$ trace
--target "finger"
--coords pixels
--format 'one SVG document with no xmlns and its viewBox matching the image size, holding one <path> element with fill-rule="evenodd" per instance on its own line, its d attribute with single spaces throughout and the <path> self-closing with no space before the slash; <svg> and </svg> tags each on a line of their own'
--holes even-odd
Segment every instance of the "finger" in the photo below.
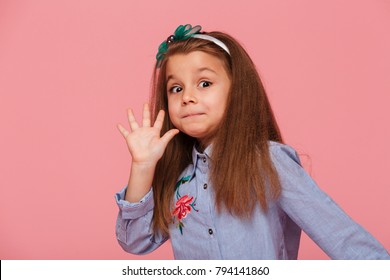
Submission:
<svg viewBox="0 0 390 280">
<path fill-rule="evenodd" d="M 165 113 L 164 110 L 160 110 L 157 116 L 156 120 L 154 124 L 154 128 L 155 127 L 161 130 L 163 125 Z"/>
<path fill-rule="evenodd" d="M 146 103 L 145 102 L 143 109 L 143 126 L 146 127 L 150 127 L 151 124 L 150 115 L 149 105 Z"/>
<path fill-rule="evenodd" d="M 161 137 L 161 139 L 166 145 L 172 140 L 174 136 L 178 134 L 180 131 L 177 129 L 172 129 L 168 131 Z"/>
<path fill-rule="evenodd" d="M 130 134 L 121 124 L 117 124 L 117 127 L 122 135 L 124 135 L 122 136 L 126 139 L 129 134 Z"/>
<path fill-rule="evenodd" d="M 135 119 L 132 109 L 128 109 L 128 118 L 131 129 L 133 131 L 138 128 L 139 128 L 139 126 Z"/>
</svg>

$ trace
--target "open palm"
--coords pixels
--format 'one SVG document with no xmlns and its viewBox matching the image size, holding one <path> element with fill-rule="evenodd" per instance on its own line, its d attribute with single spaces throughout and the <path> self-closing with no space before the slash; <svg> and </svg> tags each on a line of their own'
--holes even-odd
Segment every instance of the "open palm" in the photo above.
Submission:
<svg viewBox="0 0 390 280">
<path fill-rule="evenodd" d="M 162 137 L 160 136 L 165 114 L 164 110 L 160 110 L 153 126 L 151 126 L 150 112 L 148 104 L 144 104 L 142 124 L 141 128 L 135 119 L 132 109 L 128 109 L 128 118 L 131 130 L 131 132 L 127 131 L 122 125 L 118 124 L 117 127 L 125 139 L 132 157 L 133 163 L 145 165 L 155 165 L 162 156 L 168 143 L 180 131 L 177 129 L 172 129 L 166 132 Z"/>
</svg>

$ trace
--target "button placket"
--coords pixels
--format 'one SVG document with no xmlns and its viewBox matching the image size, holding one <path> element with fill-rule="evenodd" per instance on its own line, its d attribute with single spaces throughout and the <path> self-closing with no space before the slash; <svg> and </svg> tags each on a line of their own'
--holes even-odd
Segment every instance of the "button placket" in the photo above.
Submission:
<svg viewBox="0 0 390 280">
<path fill-rule="evenodd" d="M 209 172 L 208 167 L 207 159 L 206 156 L 202 155 L 200 155 L 197 160 L 197 166 L 202 173 L 205 174 Z"/>
<path fill-rule="evenodd" d="M 208 184 L 208 171 L 209 173 L 208 164 L 207 160 L 208 162 L 207 156 L 203 155 L 199 155 L 197 160 L 199 171 L 204 174 L 201 175 L 203 175 L 198 188 L 196 189 L 201 189 L 203 186 L 203 190 L 208 190 L 209 185 Z M 207 231 L 209 238 L 213 239 L 215 238 L 214 233 L 214 231 L 212 227 L 213 222 L 212 217 L 212 208 L 210 203 L 206 203 L 206 202 L 210 202 L 210 193 L 207 191 L 208 192 L 204 192 L 204 196 L 203 197 L 207 206 L 209 210 L 205 212 L 207 216 L 207 220 L 206 224 L 209 225 L 203 230 L 207 230 Z"/>
</svg>

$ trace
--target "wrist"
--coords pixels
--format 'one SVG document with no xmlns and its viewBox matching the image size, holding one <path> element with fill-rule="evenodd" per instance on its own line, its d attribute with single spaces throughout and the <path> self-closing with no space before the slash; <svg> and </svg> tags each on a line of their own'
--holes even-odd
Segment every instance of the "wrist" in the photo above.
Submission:
<svg viewBox="0 0 390 280">
<path fill-rule="evenodd" d="M 131 169 L 134 170 L 146 171 L 147 170 L 154 170 L 157 164 L 158 163 L 148 162 L 135 162 L 133 161 L 131 165 Z"/>
</svg>

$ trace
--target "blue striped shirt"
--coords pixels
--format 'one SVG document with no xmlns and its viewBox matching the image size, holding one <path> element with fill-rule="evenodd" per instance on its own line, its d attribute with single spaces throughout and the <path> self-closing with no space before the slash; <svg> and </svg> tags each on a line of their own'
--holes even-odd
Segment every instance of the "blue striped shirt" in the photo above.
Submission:
<svg viewBox="0 0 390 280">
<path fill-rule="evenodd" d="M 116 194 L 116 200 L 119 210 L 116 227 L 116 234 L 119 243 L 125 251 L 135 254 L 146 254 L 156 249 L 170 237 L 175 259 L 297 259 L 301 232 L 302 229 L 331 259 L 390 259 L 388 252 L 374 237 L 349 217 L 329 196 L 319 189 L 315 182 L 303 169 L 296 152 L 290 146 L 274 142 L 269 142 L 269 148 L 272 161 L 278 173 L 282 189 L 281 195 L 277 200 L 269 202 L 269 208 L 265 213 L 258 205 L 250 218 L 246 219 L 234 216 L 227 211 L 217 212 L 212 184 L 209 179 L 209 169 L 211 145 L 202 154 L 194 148 L 192 154 L 192 163 L 183 172 L 179 179 L 175 193 L 174 217 L 170 229 L 170 236 L 164 236 L 151 230 L 154 203 L 153 198 L 153 187 L 138 203 L 130 203 L 124 200 L 126 187 Z"/>
</svg>

